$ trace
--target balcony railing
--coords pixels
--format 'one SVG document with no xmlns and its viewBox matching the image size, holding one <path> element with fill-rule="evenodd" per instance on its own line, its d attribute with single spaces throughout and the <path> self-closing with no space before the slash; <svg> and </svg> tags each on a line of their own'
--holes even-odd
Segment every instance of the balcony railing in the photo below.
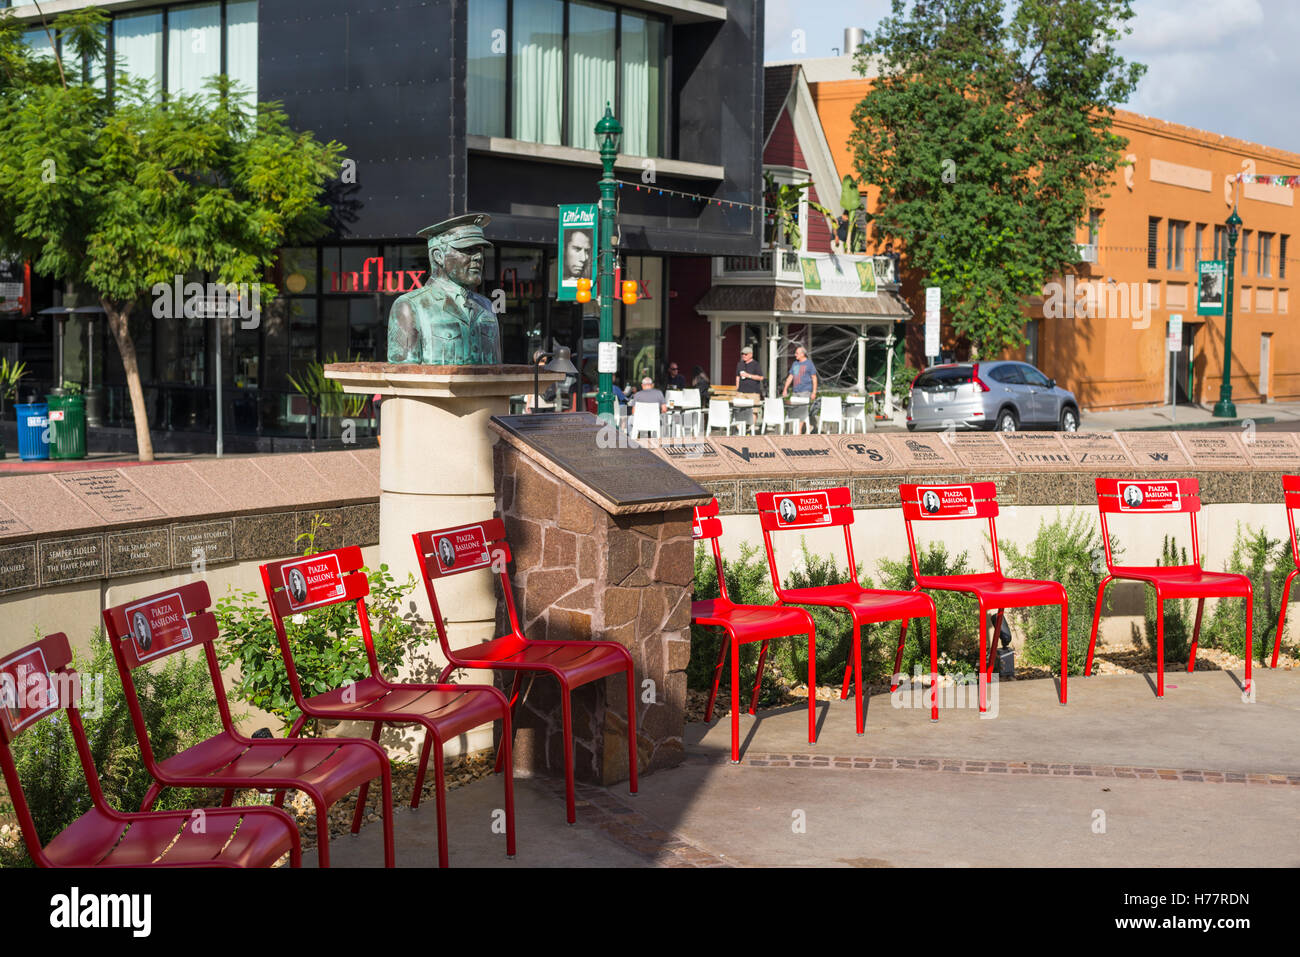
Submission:
<svg viewBox="0 0 1300 957">
<path fill-rule="evenodd" d="M 715 257 L 714 278 L 724 282 L 750 282 L 766 280 L 781 282 L 802 283 L 803 277 L 799 252 L 785 249 L 767 249 L 754 256 L 731 256 Z M 871 260 L 878 287 L 897 285 L 894 258 L 887 256 L 869 256 L 845 254 L 839 257 L 850 262 Z"/>
</svg>

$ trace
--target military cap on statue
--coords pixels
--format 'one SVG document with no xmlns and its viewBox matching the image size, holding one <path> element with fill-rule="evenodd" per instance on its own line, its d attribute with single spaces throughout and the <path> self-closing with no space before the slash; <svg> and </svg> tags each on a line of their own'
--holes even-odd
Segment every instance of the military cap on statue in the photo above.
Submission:
<svg viewBox="0 0 1300 957">
<path fill-rule="evenodd" d="M 451 247 L 462 249 L 491 245 L 484 235 L 483 229 L 490 221 L 488 214 L 468 214 L 449 219 L 418 231 L 417 235 L 426 238 L 430 249 L 437 247 Z"/>
</svg>

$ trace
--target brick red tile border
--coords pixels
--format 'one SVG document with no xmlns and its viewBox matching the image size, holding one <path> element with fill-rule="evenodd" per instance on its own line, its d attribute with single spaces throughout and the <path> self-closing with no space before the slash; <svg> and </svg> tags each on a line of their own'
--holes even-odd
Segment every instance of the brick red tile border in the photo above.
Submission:
<svg viewBox="0 0 1300 957">
<path fill-rule="evenodd" d="M 577 781 L 575 788 L 575 803 L 578 826 L 593 826 L 615 842 L 661 867 L 733 867 L 732 863 L 650 820 L 623 800 L 623 795 L 616 797 L 613 790 Z M 564 780 L 560 778 L 537 776 L 530 781 L 544 788 L 563 804 L 565 797 Z M 613 787 L 627 787 L 624 783 Z"/>
<path fill-rule="evenodd" d="M 1281 785 L 1300 786 L 1300 775 L 1126 766 L 989 761 L 943 758 L 909 758 L 874 756 L 839 756 L 805 753 L 776 753 L 750 752 L 742 755 L 741 765 L 749 767 L 801 767 L 845 769 L 936 771 L 940 772 L 1068 777 L 1123 778 L 1209 783 L 1235 783 L 1266 786 Z M 728 755 L 707 755 L 696 753 L 688 756 L 689 763 L 728 764 Z"/>
</svg>

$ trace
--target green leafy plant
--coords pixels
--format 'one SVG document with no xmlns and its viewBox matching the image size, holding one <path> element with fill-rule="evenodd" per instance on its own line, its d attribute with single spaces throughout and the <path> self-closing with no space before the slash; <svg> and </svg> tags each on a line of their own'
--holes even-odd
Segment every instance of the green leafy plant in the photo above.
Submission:
<svg viewBox="0 0 1300 957">
<path fill-rule="evenodd" d="M 1187 660 L 1190 650 L 1190 643 L 1194 620 L 1193 600 L 1188 599 L 1164 601 L 1164 636 L 1165 662 L 1178 662 Z M 1152 659 L 1157 659 L 1157 607 L 1154 588 L 1145 587 L 1144 636 Z M 1162 551 L 1156 565 L 1163 567 L 1191 564 L 1186 548 L 1179 549 L 1175 536 L 1165 536 L 1162 543 Z"/>
<path fill-rule="evenodd" d="M 1100 530 L 1087 514 L 1072 509 L 1064 519 L 1059 513 L 1053 521 L 1041 520 L 1035 538 L 1022 549 L 1011 543 L 1001 542 L 1004 572 L 1010 577 L 1055 581 L 1064 585 L 1069 603 L 1067 668 L 1069 674 L 1081 674 L 1085 664 L 1098 587 L 1106 572 Z M 1026 663 L 1057 670 L 1060 660 L 1060 614 L 1057 605 L 1013 610 L 1012 614 L 1024 631 L 1023 657 Z M 1112 553 L 1119 554 L 1118 544 L 1112 535 Z"/>
<path fill-rule="evenodd" d="M 1295 568 L 1288 538 L 1272 539 L 1263 528 L 1254 531 L 1250 525 L 1243 529 L 1239 522 L 1231 556 L 1225 570 L 1233 573 L 1249 575 L 1253 591 L 1253 651 L 1258 660 L 1263 661 L 1270 655 L 1276 635 L 1276 629 L 1286 577 Z M 1217 648 L 1239 656 L 1245 656 L 1245 620 L 1242 599 L 1219 599 L 1207 626 L 1203 626 L 1201 640 L 1205 646 Z"/>
<path fill-rule="evenodd" d="M 323 363 L 314 361 L 307 363 L 302 373 L 296 377 L 290 374 L 286 377 L 293 388 L 307 399 L 314 411 L 323 416 L 357 417 L 363 410 L 367 400 L 366 395 L 345 393 L 340 382 L 325 376 L 324 365 L 341 362 L 336 352 Z"/>
<path fill-rule="evenodd" d="M 93 634 L 88 655 L 74 651 L 73 667 L 80 673 L 83 689 L 103 688 L 102 706 L 94 707 L 83 700 L 83 718 L 92 755 L 107 802 L 118 810 L 138 810 L 152 781 L 143 763 L 126 699 L 109 643 L 101 627 Z M 205 658 L 174 654 L 157 666 L 138 669 L 132 674 L 156 759 L 162 761 L 222 731 L 221 723 Z M 19 736 L 11 746 L 19 776 L 43 844 L 90 808 L 90 797 L 66 715 L 47 717 Z M 155 805 L 158 810 L 215 805 L 221 800 L 219 790 L 166 788 Z M 10 849 L 0 849 L 0 860 L 7 866 L 31 865 L 22 842 Z"/>
<path fill-rule="evenodd" d="M 928 592 L 936 603 L 938 644 L 942 660 L 945 655 L 952 669 L 943 673 L 974 672 L 978 670 L 979 640 L 978 604 L 973 597 L 953 592 Z M 975 573 L 966 551 L 953 556 L 943 541 L 935 541 L 919 548 L 918 556 L 921 573 L 925 575 L 962 575 Z M 915 665 L 920 665 L 923 671 L 928 667 L 929 651 L 929 619 L 913 619 L 908 630 L 901 671 L 909 674 Z M 900 560 L 882 559 L 878 565 L 883 579 L 881 587 L 898 590 L 912 590 L 916 584 L 909 558 Z M 892 667 L 895 643 L 888 645 L 889 662 L 887 667 Z"/>
<path fill-rule="evenodd" d="M 232 687 L 232 694 L 280 718 L 288 729 L 301 713 L 296 706 L 274 627 L 265 609 L 265 599 L 258 591 L 232 592 L 217 601 L 214 610 L 223 638 L 217 649 L 223 669 L 238 665 L 239 677 Z M 335 689 L 369 676 L 368 659 L 353 602 L 345 602 L 296 614 L 284 623 L 303 691 L 308 696 Z M 371 589 L 366 605 L 376 657 L 382 671 L 389 673 L 399 666 L 422 637 L 414 612 L 403 612 L 403 601 L 417 586 L 413 576 L 399 586 L 385 564 L 376 569 L 366 570 Z M 303 555 L 317 554 L 316 535 L 329 524 L 314 515 L 310 530 L 297 538 L 306 545 Z"/>
<path fill-rule="evenodd" d="M 797 251 L 801 245 L 800 206 L 805 190 L 812 184 L 808 182 L 794 184 L 776 183 L 773 174 L 768 172 L 764 174 L 764 201 L 767 211 L 767 227 L 766 238 L 772 245 L 781 245 Z"/>
</svg>

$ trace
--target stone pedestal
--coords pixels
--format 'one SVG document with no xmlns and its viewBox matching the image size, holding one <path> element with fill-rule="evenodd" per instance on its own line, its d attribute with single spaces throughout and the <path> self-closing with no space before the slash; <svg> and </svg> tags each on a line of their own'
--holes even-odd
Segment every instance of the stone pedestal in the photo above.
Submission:
<svg viewBox="0 0 1300 957">
<path fill-rule="evenodd" d="M 682 759 L 687 666 L 690 656 L 690 609 L 693 587 L 692 505 L 708 502 L 707 493 L 694 500 L 619 507 L 590 493 L 579 479 L 504 432 L 495 452 L 499 509 L 515 557 L 512 576 L 521 627 L 529 638 L 617 641 L 630 651 L 635 667 L 639 767 L 641 774 L 680 763 Z M 628 778 L 624 676 L 620 674 L 575 689 L 573 696 L 575 774 L 578 779 L 608 784 Z M 563 774 L 564 763 L 558 685 L 540 677 L 529 686 L 516 715 L 515 764 L 518 773 Z M 506 628 L 504 611 L 497 627 Z M 627 466 L 635 471 L 639 463 L 634 459 Z M 650 454 L 633 448 L 632 456 Z"/>
<path fill-rule="evenodd" d="M 325 366 L 325 377 L 338 381 L 347 393 L 381 396 L 379 556 L 398 583 L 420 575 L 412 538 L 416 532 L 492 518 L 495 506 L 492 448 L 496 438 L 487 425 L 491 416 L 508 414 L 510 396 L 533 393 L 534 369 L 530 366 L 434 366 L 381 363 L 338 363 Z M 452 647 L 471 645 L 495 637 L 497 601 L 492 576 L 472 574 L 443 579 L 437 591 Z M 445 662 L 435 639 L 409 675 L 414 680 L 432 680 Z M 422 583 L 411 596 L 418 617 L 431 624 L 431 613 Z M 561 374 L 541 372 L 538 377 L 540 390 L 563 379 Z M 457 680 L 490 682 L 490 675 L 464 672 Z M 461 747 L 491 746 L 490 736 L 478 742 L 473 734 Z"/>
</svg>

